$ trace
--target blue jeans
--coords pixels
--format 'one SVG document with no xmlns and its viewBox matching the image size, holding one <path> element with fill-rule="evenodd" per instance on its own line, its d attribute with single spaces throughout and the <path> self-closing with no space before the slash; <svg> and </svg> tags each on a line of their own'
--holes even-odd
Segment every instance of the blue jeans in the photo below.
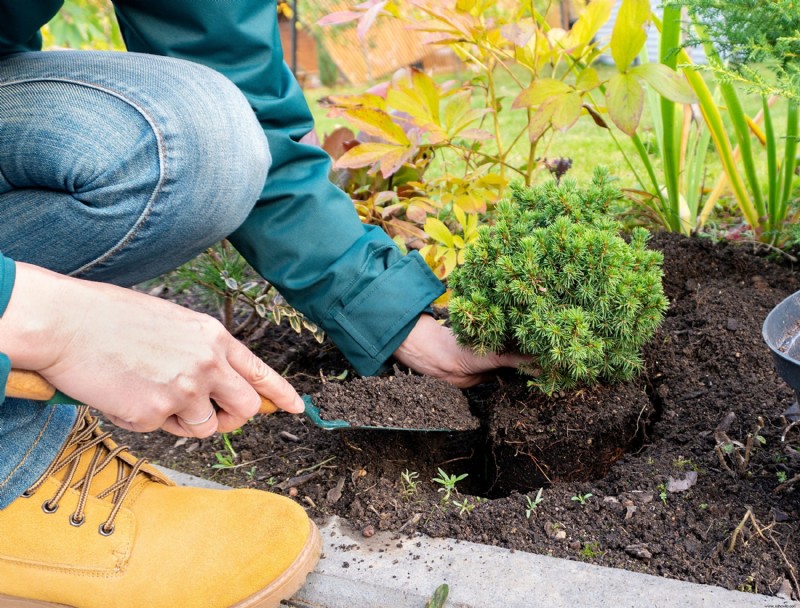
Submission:
<svg viewBox="0 0 800 608">
<path fill-rule="evenodd" d="M 264 134 L 245 98 L 230 81 L 209 68 L 179 60 L 131 53 L 56 51 L 14 54 L 0 59 L 0 249 L 6 256 L 72 276 L 127 286 L 155 277 L 186 262 L 239 227 L 253 207 L 263 187 L 271 160 Z M 63 444 L 75 420 L 74 406 L 47 406 L 32 401 L 9 399 L 0 404 L 0 509 L 8 505 L 38 479 Z"/>
</svg>

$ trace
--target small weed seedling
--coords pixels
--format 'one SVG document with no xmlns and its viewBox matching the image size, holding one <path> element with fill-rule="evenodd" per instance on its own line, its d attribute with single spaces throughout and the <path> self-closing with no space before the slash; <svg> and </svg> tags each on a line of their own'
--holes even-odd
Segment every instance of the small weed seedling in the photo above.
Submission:
<svg viewBox="0 0 800 608">
<path fill-rule="evenodd" d="M 219 451 L 215 453 L 217 464 L 211 466 L 216 469 L 227 469 L 235 466 L 235 461 L 238 456 L 231 443 L 230 437 L 230 433 L 223 433 L 221 436 L 224 448 L 224 451 Z M 237 430 L 241 433 L 240 429 Z"/>
<path fill-rule="evenodd" d="M 779 483 L 785 483 L 787 480 L 787 475 L 785 471 L 777 471 L 776 474 L 777 479 Z"/>
<path fill-rule="evenodd" d="M 234 458 L 230 454 L 226 452 L 219 451 L 215 453 L 216 460 L 217 458 L 217 463 L 211 466 L 214 469 L 227 469 L 231 468 L 235 466 Z"/>
<path fill-rule="evenodd" d="M 600 549 L 600 543 L 596 541 L 586 543 L 580 552 L 581 556 L 585 559 L 593 559 L 602 556 L 604 552 Z"/>
<path fill-rule="evenodd" d="M 402 496 L 406 501 L 416 494 L 419 475 L 417 472 L 412 472 L 407 469 L 401 474 Z"/>
<path fill-rule="evenodd" d="M 526 501 L 527 501 L 525 513 L 526 514 L 526 518 L 530 519 L 530 518 L 539 505 L 543 500 L 542 493 L 544 488 L 540 488 L 537 493 L 534 499 L 531 499 L 530 496 L 526 496 Z"/>
<path fill-rule="evenodd" d="M 442 487 L 438 489 L 438 493 L 443 491 L 444 495 L 441 501 L 443 503 L 449 502 L 452 493 L 458 494 L 456 487 L 456 483 L 466 478 L 469 474 L 453 475 L 448 475 L 445 471 L 440 468 L 438 468 L 439 475 L 435 478 L 432 481 L 441 485 Z"/>
<path fill-rule="evenodd" d="M 668 494 L 666 486 L 663 482 L 657 486 L 657 490 L 659 491 L 659 498 L 665 506 L 667 503 L 667 498 Z"/>
<path fill-rule="evenodd" d="M 589 498 L 593 496 L 593 494 L 589 493 L 585 493 L 587 494 L 578 494 L 575 496 L 571 497 L 571 500 L 579 503 L 584 506 L 587 502 Z"/>
<path fill-rule="evenodd" d="M 690 458 L 679 457 L 673 461 L 673 466 L 679 470 L 684 470 L 686 469 L 700 473 L 702 469 Z"/>
<path fill-rule="evenodd" d="M 754 424 L 753 429 L 747 436 L 744 443 L 731 439 L 727 434 L 735 418 L 735 414 L 731 411 L 719 424 L 715 430 L 714 437 L 716 442 L 715 451 L 721 466 L 733 476 L 745 477 L 750 476 L 749 467 L 751 456 L 756 446 L 762 446 L 766 444 L 766 439 L 759 433 L 764 427 L 764 419 L 759 416 Z"/>
<path fill-rule="evenodd" d="M 454 500 L 450 502 L 459 509 L 459 516 L 469 515 L 475 507 L 477 503 L 470 502 L 468 498 L 464 498 L 462 502 Z"/>
<path fill-rule="evenodd" d="M 449 588 L 447 584 L 441 584 L 435 591 L 431 599 L 426 603 L 425 608 L 444 608 L 447 599 L 449 594 Z"/>
</svg>

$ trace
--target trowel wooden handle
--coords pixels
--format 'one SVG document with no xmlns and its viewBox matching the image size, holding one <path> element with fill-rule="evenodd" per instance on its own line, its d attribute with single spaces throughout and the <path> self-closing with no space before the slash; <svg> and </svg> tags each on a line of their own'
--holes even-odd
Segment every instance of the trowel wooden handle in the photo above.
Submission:
<svg viewBox="0 0 800 608">
<path fill-rule="evenodd" d="M 279 409 L 271 400 L 261 395 L 261 403 L 258 414 L 266 415 L 271 414 L 275 412 Z"/>
<path fill-rule="evenodd" d="M 5 393 L 7 397 L 28 399 L 42 401 L 47 401 L 55 395 L 56 389 L 46 380 L 40 375 L 34 371 L 16 370 L 11 370 L 7 380 Z"/>
<path fill-rule="evenodd" d="M 52 385 L 37 372 L 24 370 L 11 370 L 7 380 L 5 393 L 7 397 L 46 401 L 50 399 L 56 394 L 56 388 Z M 279 409 L 272 401 L 265 397 L 261 396 L 261 404 L 259 410 L 259 414 L 269 414 L 273 413 Z"/>
</svg>

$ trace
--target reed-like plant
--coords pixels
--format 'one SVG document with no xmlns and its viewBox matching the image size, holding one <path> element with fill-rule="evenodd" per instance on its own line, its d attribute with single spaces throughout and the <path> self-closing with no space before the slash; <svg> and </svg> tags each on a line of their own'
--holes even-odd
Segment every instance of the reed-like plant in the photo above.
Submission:
<svg viewBox="0 0 800 608">
<path fill-rule="evenodd" d="M 697 119 L 693 108 L 698 99 L 684 92 L 683 98 L 667 97 L 658 94 L 652 87 L 645 90 L 645 103 L 653 126 L 655 146 L 647 146 L 640 130 L 629 134 L 644 172 L 627 156 L 623 146 L 618 146 L 639 184 L 639 189 L 631 189 L 627 193 L 647 208 L 656 221 L 668 230 L 689 235 L 695 232 L 701 221 L 702 193 L 711 133 L 705 122 Z M 678 73 L 675 55 L 681 45 L 677 16 L 667 13 L 664 21 L 670 26 L 662 28 L 659 55 L 654 62 Z M 641 65 L 651 64 L 644 41 L 636 46 Z M 642 20 L 657 22 L 656 16 L 650 12 L 648 6 L 646 10 L 642 7 Z M 648 4 L 646 0 L 622 0 L 628 2 Z M 660 159 L 660 172 L 652 157 Z M 681 83 L 687 86 L 685 77 L 681 75 Z"/>
<path fill-rule="evenodd" d="M 703 69 L 711 73 L 720 90 L 724 110 L 718 106 L 698 66 L 693 66 L 684 49 L 675 54 L 700 102 L 700 107 L 723 165 L 724 173 L 712 191 L 709 203 L 729 184 L 742 216 L 752 229 L 755 238 L 771 245 L 781 245 L 787 239 L 787 229 L 795 218 L 791 212 L 794 195 L 800 97 L 800 15 L 795 2 L 780 0 L 764 3 L 741 0 L 677 0 L 665 7 L 662 31 L 665 39 L 680 27 L 682 8 L 688 8 L 695 35 L 691 43 L 702 43 L 709 63 Z M 760 94 L 761 110 L 754 120 L 743 109 L 742 90 Z M 778 101 L 786 104 L 786 123 L 781 129 L 776 123 L 773 106 Z M 732 137 L 726 132 L 723 110 L 730 126 Z M 708 207 L 700 215 L 700 225 L 708 216 Z M 772 71 L 774 77 L 771 81 L 764 74 Z"/>
</svg>

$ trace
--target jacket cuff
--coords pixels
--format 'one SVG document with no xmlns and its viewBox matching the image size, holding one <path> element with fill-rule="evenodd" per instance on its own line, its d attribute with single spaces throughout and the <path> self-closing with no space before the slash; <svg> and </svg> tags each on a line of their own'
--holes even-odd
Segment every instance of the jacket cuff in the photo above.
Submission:
<svg viewBox="0 0 800 608">
<path fill-rule="evenodd" d="M 367 376 L 379 373 L 387 361 L 413 328 L 419 317 L 444 290 L 443 285 L 416 251 L 397 259 L 367 284 L 360 288 L 357 293 L 347 294 L 333 305 L 322 324 L 324 330 L 348 359 L 359 374 Z"/>
<path fill-rule="evenodd" d="M 0 252 L 0 316 L 2 316 L 6 309 L 10 299 L 15 279 L 15 271 L 16 269 L 14 261 L 5 257 Z M 5 400 L 5 389 L 7 381 L 11 368 L 11 364 L 10 360 L 6 354 L 0 352 L 0 404 Z"/>
<path fill-rule="evenodd" d="M 11 368 L 11 364 L 10 360 L 6 354 L 0 352 L 0 405 L 5 399 L 5 395 L 6 385 Z"/>
</svg>

